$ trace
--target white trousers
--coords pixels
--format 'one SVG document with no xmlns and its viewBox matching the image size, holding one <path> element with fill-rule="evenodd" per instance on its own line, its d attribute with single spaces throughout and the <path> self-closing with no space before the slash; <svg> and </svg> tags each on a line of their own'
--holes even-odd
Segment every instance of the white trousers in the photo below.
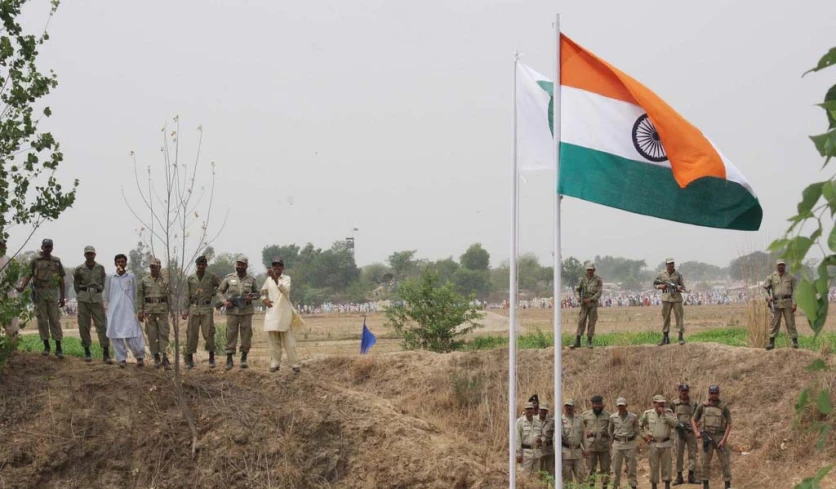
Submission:
<svg viewBox="0 0 836 489">
<path fill-rule="evenodd" d="M 286 351 L 288 360 L 292 367 L 299 367 L 298 359 L 296 351 L 296 344 L 292 329 L 283 332 L 269 331 L 267 333 L 268 346 L 270 358 L 270 367 L 273 368 L 280 366 L 283 348 Z"/>
<path fill-rule="evenodd" d="M 119 362 L 126 361 L 127 357 L 127 349 L 129 348 L 136 359 L 144 359 L 145 355 L 145 343 L 144 336 L 141 335 L 133 338 L 119 338 L 111 340 L 111 344 L 114 350 L 116 360 Z"/>
</svg>

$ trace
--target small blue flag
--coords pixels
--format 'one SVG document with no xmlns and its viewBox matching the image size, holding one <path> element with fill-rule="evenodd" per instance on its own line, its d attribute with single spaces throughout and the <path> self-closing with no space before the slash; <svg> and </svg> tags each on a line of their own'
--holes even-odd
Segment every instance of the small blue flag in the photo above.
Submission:
<svg viewBox="0 0 836 489">
<path fill-rule="evenodd" d="M 360 350 L 361 354 L 366 354 L 369 350 L 376 342 L 376 338 L 374 334 L 367 328 L 366 323 L 366 319 L 364 315 L 364 320 L 362 333 Z"/>
</svg>

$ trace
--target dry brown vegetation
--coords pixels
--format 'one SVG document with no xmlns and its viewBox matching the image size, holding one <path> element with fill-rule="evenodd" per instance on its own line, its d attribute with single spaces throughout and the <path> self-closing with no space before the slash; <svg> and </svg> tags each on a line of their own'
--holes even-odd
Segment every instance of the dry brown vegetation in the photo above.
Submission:
<svg viewBox="0 0 836 489">
<path fill-rule="evenodd" d="M 324 357 L 308 361 L 298 377 L 286 372 L 199 370 L 187 373 L 184 385 L 191 409 L 196 413 L 200 437 L 197 456 L 191 459 L 188 432 L 172 396 L 165 371 L 86 365 L 76 359 L 58 360 L 18 354 L 11 360 L 0 387 L 0 487 L 121 487 L 156 488 L 197 487 L 494 488 L 507 487 L 507 351 L 442 354 L 416 352 Z M 564 352 L 564 395 L 577 399 L 584 410 L 591 394 L 604 394 L 610 410 L 616 396 L 626 396 L 635 412 L 646 409 L 653 394 L 662 393 L 672 398 L 679 381 L 690 383 L 697 398 L 712 382 L 722 385 L 722 397 L 730 403 L 735 424 L 732 437 L 734 488 L 789 487 L 836 457 L 836 442 L 831 441 L 820 454 L 813 448 L 814 438 L 802 429 L 813 421 L 811 412 L 801 419 L 801 429 L 792 429 L 793 406 L 800 390 L 811 383 L 836 389 L 834 373 L 808 373 L 803 368 L 817 356 L 811 352 L 782 349 L 771 352 L 709 344 L 689 344 L 683 347 L 618 347 Z M 551 401 L 553 349 L 519 351 L 519 405 L 533 391 Z M 649 487 L 644 447 L 640 455 L 640 488 Z M 829 477 L 823 487 L 836 489 L 836 477 Z M 540 487 L 531 481 L 521 480 L 519 487 Z M 716 466 L 711 479 L 720 483 Z"/>
</svg>

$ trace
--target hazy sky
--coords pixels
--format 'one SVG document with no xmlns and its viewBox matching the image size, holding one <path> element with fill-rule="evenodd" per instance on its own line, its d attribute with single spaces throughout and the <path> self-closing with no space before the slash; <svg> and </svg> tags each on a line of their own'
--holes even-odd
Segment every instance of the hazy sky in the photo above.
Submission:
<svg viewBox="0 0 836 489">
<path fill-rule="evenodd" d="M 765 215 L 760 233 L 746 233 L 700 228 L 636 215 L 567 198 L 563 207 L 563 255 L 585 258 L 604 253 L 646 259 L 652 267 L 671 254 L 679 261 L 700 260 L 722 265 L 742 253 L 760 249 L 781 234 L 804 186 L 818 175 L 822 162 L 806 136 L 825 130 L 825 115 L 815 106 L 834 79 L 834 71 L 800 78 L 835 43 L 836 2 L 825 0 L 799 2 L 709 1 L 694 3 L 654 1 L 575 2 L 463 0 L 306 2 L 177 0 L 130 2 L 88 0 L 62 3 L 52 23 L 40 65 L 57 71 L 60 85 L 47 100 L 53 111 L 48 127 L 61 142 L 66 156 L 59 178 L 81 180 L 77 203 L 57 221 L 43 226 L 35 238 L 55 238 L 56 252 L 69 265 L 80 262 L 84 245 L 95 244 L 104 263 L 135 246 L 138 224 L 122 201 L 122 186 L 137 203 L 130 150 L 136 151 L 141 165 L 160 165 L 161 126 L 179 113 L 184 155 L 192 157 L 197 125 L 204 126 L 203 162 L 217 162 L 218 186 L 215 207 L 230 213 L 230 221 L 214 246 L 220 251 L 242 252 L 258 263 L 263 245 L 309 242 L 326 248 L 356 227 L 358 265 L 384 260 L 393 250 L 416 249 L 425 258 L 458 257 L 471 242 L 483 242 L 495 265 L 509 255 L 513 53 L 524 52 L 523 62 L 553 77 L 553 14 L 560 12 L 562 32 L 647 85 L 708 135 L 750 180 L 761 201 Z M 552 244 L 551 175 L 531 174 L 522 186 L 521 248 L 549 261 Z M 33 26 L 43 22 L 29 11 Z M 21 242 L 16 230 L 11 245 Z"/>
</svg>

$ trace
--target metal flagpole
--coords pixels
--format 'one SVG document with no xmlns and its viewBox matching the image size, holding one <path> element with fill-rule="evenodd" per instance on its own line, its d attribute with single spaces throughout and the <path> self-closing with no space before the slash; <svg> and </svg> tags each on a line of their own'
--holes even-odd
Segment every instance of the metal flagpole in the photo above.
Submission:
<svg viewBox="0 0 836 489">
<path fill-rule="evenodd" d="M 514 489 L 516 485 L 516 313 L 517 291 L 517 228 L 518 184 L 517 137 L 517 66 L 519 59 L 518 51 L 515 55 L 514 67 L 513 128 L 512 186 L 511 239 L 511 245 L 509 263 L 510 267 L 509 294 L 509 338 L 508 391 L 509 439 L 509 488 Z"/>
<path fill-rule="evenodd" d="M 553 292 L 554 372 L 553 371 L 555 403 L 553 410 L 556 425 L 559 429 L 562 425 L 559 418 L 562 414 L 562 345 L 561 322 L 561 302 L 560 298 L 561 284 L 561 271 L 560 208 L 561 198 L 559 194 L 559 181 L 561 118 L 562 106 L 561 102 L 560 29 L 560 15 L 557 13 L 555 20 L 555 66 L 553 84 L 553 131 L 555 156 L 553 197 L 554 201 L 554 248 L 553 253 L 554 261 L 553 280 L 554 288 Z M 555 488 L 562 488 L 562 450 L 558 448 L 555 442 Z"/>
</svg>

